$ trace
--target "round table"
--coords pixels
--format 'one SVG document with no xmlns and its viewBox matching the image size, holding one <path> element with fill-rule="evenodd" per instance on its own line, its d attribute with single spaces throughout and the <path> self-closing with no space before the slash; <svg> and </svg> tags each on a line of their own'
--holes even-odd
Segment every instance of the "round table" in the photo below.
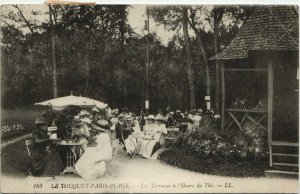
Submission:
<svg viewBox="0 0 300 194">
<path fill-rule="evenodd" d="M 63 172 L 64 173 L 76 173 L 76 171 L 74 167 L 75 164 L 78 159 L 76 155 L 73 151 L 72 148 L 80 147 L 85 144 L 84 143 L 84 142 L 77 141 L 73 140 L 65 141 L 67 140 L 61 140 L 63 141 L 57 142 L 57 145 L 62 146 L 68 146 L 67 156 L 67 163 L 66 167 Z"/>
</svg>

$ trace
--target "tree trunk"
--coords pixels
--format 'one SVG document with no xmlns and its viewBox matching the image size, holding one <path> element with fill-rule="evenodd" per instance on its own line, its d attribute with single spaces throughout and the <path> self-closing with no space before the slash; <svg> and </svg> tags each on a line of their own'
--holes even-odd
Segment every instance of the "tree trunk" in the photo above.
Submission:
<svg viewBox="0 0 300 194">
<path fill-rule="evenodd" d="M 187 8 L 184 7 L 183 10 L 183 32 L 184 36 L 185 48 L 187 56 L 187 67 L 188 79 L 190 94 L 190 109 L 194 109 L 195 107 L 195 94 L 194 77 L 194 73 L 192 67 L 192 61 L 190 44 L 189 40 L 188 29 L 188 17 Z"/>
<path fill-rule="evenodd" d="M 89 96 L 88 95 L 89 78 L 90 68 L 87 55 L 86 53 L 84 56 L 84 59 L 83 59 L 86 69 L 85 68 L 86 72 L 85 87 L 85 97 Z"/>
<path fill-rule="evenodd" d="M 218 38 L 219 26 L 218 17 L 215 9 L 214 14 L 214 47 L 215 55 L 218 54 Z M 219 62 L 220 61 L 216 60 L 216 87 L 215 102 L 215 106 L 217 113 L 219 110 L 219 91 Z"/>
<path fill-rule="evenodd" d="M 51 38 L 52 54 L 53 71 L 53 95 L 55 99 L 57 96 L 57 85 L 56 64 L 55 47 L 55 37 L 54 37 L 55 35 L 53 29 L 52 11 L 51 5 L 49 5 L 49 15 L 51 30 Z"/>
<path fill-rule="evenodd" d="M 125 43 L 125 28 L 126 16 L 125 12 L 126 10 L 126 6 L 122 5 L 119 6 L 121 6 L 120 9 L 121 19 L 119 23 L 120 37 L 120 57 L 119 63 L 115 63 L 114 67 L 113 68 L 113 74 L 114 82 L 113 91 L 114 91 L 112 95 L 113 101 L 117 101 L 115 102 L 118 103 L 119 94 L 119 81 L 117 73 L 119 71 L 120 67 L 124 66 L 125 54 L 125 49 L 124 51 Z M 119 106 L 118 104 L 116 105 Z"/>
<path fill-rule="evenodd" d="M 224 11 L 224 8 L 220 7 L 214 7 L 213 14 L 214 12 L 214 47 L 215 55 L 219 53 L 220 48 L 219 39 L 218 41 L 219 29 L 219 25 L 222 19 Z M 216 88 L 215 99 L 215 108 L 218 113 L 219 111 L 220 91 L 220 79 L 219 75 L 220 65 L 218 60 L 216 60 L 216 83 L 215 90 Z"/>
<path fill-rule="evenodd" d="M 210 71 L 208 63 L 208 61 L 205 50 L 203 46 L 203 44 L 201 36 L 199 32 L 196 32 L 196 36 L 199 41 L 200 49 L 202 56 L 205 68 L 206 74 L 206 95 L 209 96 L 210 96 L 211 92 L 210 93 L 211 84 Z"/>
<path fill-rule="evenodd" d="M 199 40 L 199 44 L 201 53 L 205 68 L 206 74 L 206 95 L 209 96 L 210 96 L 211 81 L 210 76 L 210 71 L 206 54 L 203 44 L 203 43 L 199 29 L 198 31 L 195 24 L 195 11 L 194 13 L 191 9 L 191 22 L 189 19 L 188 21 L 190 25 L 194 31 L 198 40 Z"/>
</svg>

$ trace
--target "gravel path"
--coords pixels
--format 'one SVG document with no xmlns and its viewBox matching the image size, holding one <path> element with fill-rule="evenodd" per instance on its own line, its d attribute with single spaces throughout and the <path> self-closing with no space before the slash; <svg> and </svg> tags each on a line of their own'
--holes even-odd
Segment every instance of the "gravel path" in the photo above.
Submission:
<svg viewBox="0 0 300 194">
<path fill-rule="evenodd" d="M 168 165 L 158 160 L 148 160 L 138 156 L 132 159 L 127 158 L 123 150 L 120 149 L 116 157 L 108 168 L 108 173 L 100 179 L 94 180 L 85 180 L 75 175 L 61 175 L 53 179 L 49 177 L 28 177 L 23 179 L 12 177 L 2 177 L 1 184 L 3 192 L 14 192 L 18 191 L 24 192 L 62 192 L 66 193 L 73 192 L 79 193 L 94 192 L 169 192 L 228 192 L 258 192 L 267 193 L 271 192 L 282 193 L 288 192 L 291 193 L 298 192 L 298 180 L 294 179 L 270 178 L 240 178 L 216 176 L 192 172 Z M 35 188 L 34 184 L 42 184 L 42 188 Z"/>
</svg>

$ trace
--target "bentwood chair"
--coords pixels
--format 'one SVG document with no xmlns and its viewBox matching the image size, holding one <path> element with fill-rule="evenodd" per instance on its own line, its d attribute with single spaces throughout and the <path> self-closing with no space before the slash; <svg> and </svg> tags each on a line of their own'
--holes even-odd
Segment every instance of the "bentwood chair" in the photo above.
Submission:
<svg viewBox="0 0 300 194">
<path fill-rule="evenodd" d="M 28 155 L 31 156 L 31 155 L 30 151 L 29 146 L 33 144 L 35 142 L 31 139 L 27 139 L 29 140 L 25 140 L 25 144 L 27 149 Z"/>
</svg>

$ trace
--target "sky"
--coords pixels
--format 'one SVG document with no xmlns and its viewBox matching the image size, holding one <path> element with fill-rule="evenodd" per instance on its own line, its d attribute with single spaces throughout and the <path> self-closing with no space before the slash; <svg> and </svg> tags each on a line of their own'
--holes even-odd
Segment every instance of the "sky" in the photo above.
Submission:
<svg viewBox="0 0 300 194">
<path fill-rule="evenodd" d="M 129 9 L 128 10 L 128 22 L 135 32 L 141 35 L 143 35 L 147 33 L 147 31 L 144 31 L 145 21 L 146 19 L 147 21 L 146 9 L 146 5 L 142 5 L 134 4 L 136 5 L 131 5 Z M 32 15 L 31 11 L 35 11 L 48 12 L 48 8 L 49 7 L 44 4 L 38 4 L 40 5 L 34 4 L 36 5 L 19 5 L 19 7 L 23 10 L 26 17 L 30 20 L 36 20 L 37 24 L 38 22 L 48 20 L 49 15 Z M 174 36 L 175 32 L 169 31 L 166 30 L 163 25 L 160 25 L 154 22 L 153 18 L 150 17 L 150 25 L 149 29 L 151 33 L 155 32 L 158 36 L 160 39 L 162 43 L 166 45 L 170 39 Z M 7 9 L 14 10 L 14 13 L 15 12 L 19 11 L 17 9 L 11 6 L 7 6 L 3 9 L 2 7 L 2 12 L 8 11 L 7 10 Z M 25 33 L 30 31 L 28 29 L 24 29 Z M 193 36 L 192 32 L 191 31 L 191 36 Z"/>
<path fill-rule="evenodd" d="M 146 9 L 146 5 L 132 5 L 130 9 L 129 8 L 128 18 L 128 22 L 132 27 L 136 33 L 140 34 L 144 34 L 145 32 L 143 31 L 145 23 L 145 20 L 147 20 Z M 163 25 L 160 25 L 156 24 L 152 18 L 150 18 L 149 27 L 150 34 L 152 32 L 156 32 L 163 44 L 167 44 L 168 40 L 172 38 L 174 34 L 174 32 L 165 30 Z"/>
<path fill-rule="evenodd" d="M 128 22 L 135 32 L 141 35 L 148 33 L 144 30 L 145 20 L 147 20 L 147 16 L 145 11 L 146 9 L 146 5 L 131 5 L 131 6 L 128 11 Z M 23 10 L 26 17 L 30 20 L 36 20 L 37 23 L 44 20 L 48 20 L 49 15 L 34 15 L 30 12 L 35 11 L 39 11 L 44 12 L 48 11 L 48 6 L 44 5 L 45 4 L 39 5 L 19 5 L 19 7 Z M 163 25 L 159 25 L 155 24 L 154 20 L 150 17 L 150 25 L 149 30 L 150 28 L 150 33 L 156 32 L 163 44 L 167 44 L 169 39 L 173 38 L 174 32 L 169 31 L 165 30 Z M 13 10 L 17 13 L 17 9 L 11 6 L 8 6 L 1 11 L 8 11 L 4 9 L 7 9 Z M 28 28 L 24 30 L 29 32 Z"/>
<path fill-rule="evenodd" d="M 146 11 L 146 5 L 144 4 L 131 4 L 131 6 L 128 11 L 128 22 L 135 32 L 141 35 L 148 33 L 144 31 L 145 20 L 147 20 Z M 159 25 L 155 23 L 153 19 L 150 16 L 150 33 L 151 33 L 155 32 L 160 39 L 162 43 L 166 45 L 170 39 L 174 36 L 175 32 L 169 31 L 166 30 L 163 25 Z M 40 16 L 42 15 L 37 15 L 33 16 L 31 12 L 32 10 L 37 11 L 41 11 L 43 12 L 48 11 L 48 6 L 44 4 L 38 4 L 40 5 L 34 4 L 36 5 L 20 5 L 20 6 L 26 13 L 26 17 L 38 20 L 35 22 L 38 22 L 42 20 L 48 20 L 49 15 Z M 191 37 L 194 36 L 193 30 L 189 30 L 189 34 Z M 10 6 L 10 9 L 12 9 L 17 12 L 17 9 Z M 209 7 L 213 7 L 211 5 L 207 4 L 205 6 Z M 179 33 L 182 34 L 182 30 L 180 30 Z M 265 1 L 261 0 L 261 4 Z M 3 7 L 1 11 L 5 11 Z M 80 0 L 76 0 L 82 2 L 84 2 Z M 0 0 L 2 1 L 0 2 L 4 1 L 6 0 Z M 29 29 L 25 29 L 25 31 L 28 30 Z M 201 1 L 199 0 L 199 4 Z M 163 2 L 163 0 L 160 1 Z M 192 0 L 187 1 L 188 2 Z M 169 3 L 172 1 L 168 2 Z M 205 25 L 208 26 L 210 25 Z"/>
</svg>

